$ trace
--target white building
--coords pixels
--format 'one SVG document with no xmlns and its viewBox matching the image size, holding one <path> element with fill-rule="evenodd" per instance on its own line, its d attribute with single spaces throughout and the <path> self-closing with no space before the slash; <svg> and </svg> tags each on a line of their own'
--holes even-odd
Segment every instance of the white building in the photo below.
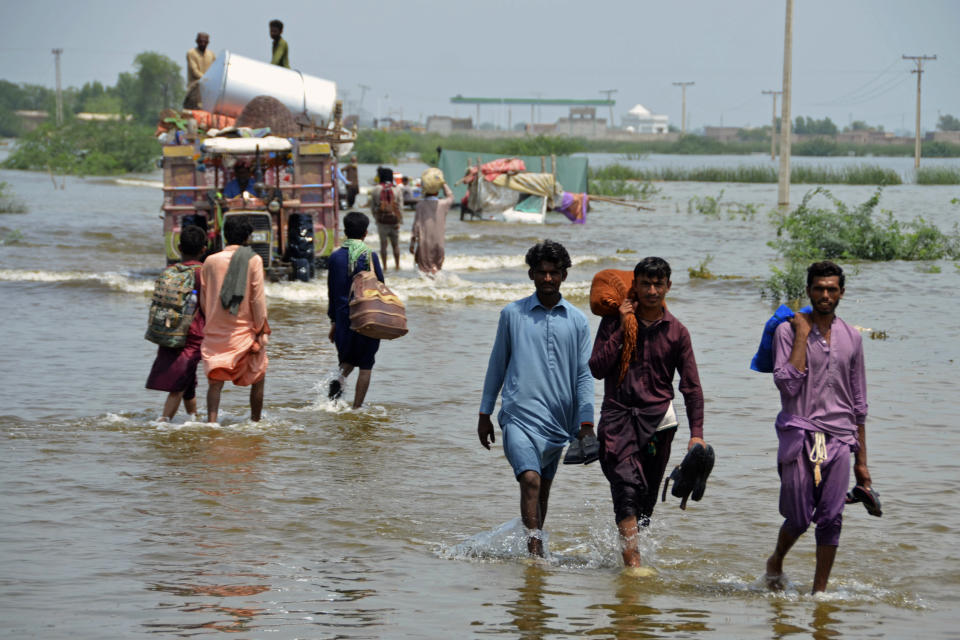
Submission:
<svg viewBox="0 0 960 640">
<path fill-rule="evenodd" d="M 652 133 L 659 134 L 668 132 L 668 115 L 654 115 L 641 104 L 637 104 L 626 114 L 621 119 L 622 127 L 636 133 Z"/>
</svg>

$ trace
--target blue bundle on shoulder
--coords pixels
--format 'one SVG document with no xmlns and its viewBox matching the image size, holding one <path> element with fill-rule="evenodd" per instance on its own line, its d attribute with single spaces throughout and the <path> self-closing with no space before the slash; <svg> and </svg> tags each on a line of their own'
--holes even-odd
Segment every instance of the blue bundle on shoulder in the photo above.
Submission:
<svg viewBox="0 0 960 640">
<path fill-rule="evenodd" d="M 752 370 L 765 373 L 772 373 L 774 361 L 773 346 L 773 339 L 777 326 L 793 317 L 795 313 L 786 305 L 780 305 L 775 312 L 767 321 L 764 327 L 759 347 L 750 364 Z M 812 307 L 808 305 L 800 309 L 800 312 L 808 313 L 812 312 Z"/>
</svg>

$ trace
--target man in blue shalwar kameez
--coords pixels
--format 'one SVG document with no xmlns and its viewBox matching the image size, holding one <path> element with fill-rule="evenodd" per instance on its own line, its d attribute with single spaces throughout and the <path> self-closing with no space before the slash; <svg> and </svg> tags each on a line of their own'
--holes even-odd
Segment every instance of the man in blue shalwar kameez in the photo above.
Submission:
<svg viewBox="0 0 960 640">
<path fill-rule="evenodd" d="M 501 311 L 496 338 L 487 369 L 478 421 L 478 437 L 487 450 L 495 439 L 491 415 L 502 388 L 502 406 L 497 418 L 502 430 L 504 452 L 520 485 L 522 521 L 529 532 L 528 549 L 532 555 L 543 555 L 541 530 L 546 516 L 550 489 L 564 447 L 568 442 L 593 434 L 593 381 L 588 364 L 592 343 L 588 323 L 584 314 L 561 297 L 560 288 L 572 263 L 566 249 L 558 243 L 546 240 L 529 249 L 526 260 L 536 291 L 533 295 L 509 304 Z"/>
</svg>

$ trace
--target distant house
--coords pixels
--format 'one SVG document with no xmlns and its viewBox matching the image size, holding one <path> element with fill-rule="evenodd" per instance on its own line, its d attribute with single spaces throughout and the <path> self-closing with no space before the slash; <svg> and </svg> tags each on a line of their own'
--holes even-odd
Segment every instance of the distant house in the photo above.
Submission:
<svg viewBox="0 0 960 640">
<path fill-rule="evenodd" d="M 14 112 L 20 119 L 23 131 L 28 132 L 34 130 L 48 120 L 49 115 L 46 111 L 28 110 L 18 110 Z"/>
<path fill-rule="evenodd" d="M 738 127 L 724 127 L 706 126 L 704 129 L 704 137 L 722 142 L 728 142 L 737 140 L 741 129 Z"/>
<path fill-rule="evenodd" d="M 937 142 L 943 142 L 956 144 L 960 144 L 960 131 L 942 131 L 938 130 L 927 134 L 925 140 Z"/>
<path fill-rule="evenodd" d="M 559 119 L 556 124 L 556 133 L 560 133 L 571 136 L 590 137 L 595 137 L 603 134 L 607 127 L 605 119 L 596 117 L 596 109 L 593 107 L 571 107 L 569 117 Z"/>
<path fill-rule="evenodd" d="M 893 133 L 871 128 L 845 131 L 836 134 L 836 142 L 858 144 L 881 144 L 891 142 L 895 137 Z"/>
<path fill-rule="evenodd" d="M 668 132 L 669 123 L 667 115 L 656 115 L 652 113 L 645 107 L 641 104 L 637 104 L 621 118 L 622 127 L 636 133 L 647 133 L 664 134 Z"/>
<path fill-rule="evenodd" d="M 447 116 L 441 116 L 435 115 L 428 117 L 426 124 L 426 131 L 429 133 L 437 133 L 443 135 L 449 135 L 456 131 L 464 131 L 473 129 L 473 123 L 472 118 L 454 118 Z"/>
</svg>

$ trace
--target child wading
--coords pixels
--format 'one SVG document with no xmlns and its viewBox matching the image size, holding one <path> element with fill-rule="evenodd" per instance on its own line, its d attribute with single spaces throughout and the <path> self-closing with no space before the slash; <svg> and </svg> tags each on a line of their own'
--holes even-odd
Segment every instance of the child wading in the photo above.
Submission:
<svg viewBox="0 0 960 640">
<path fill-rule="evenodd" d="M 169 392 L 160 419 L 169 421 L 176 415 L 182 398 L 187 413 L 194 417 L 197 411 L 196 392 L 197 383 L 196 370 L 201 357 L 200 352 L 205 321 L 204 316 L 197 304 L 201 291 L 200 273 L 201 261 L 206 251 L 207 238 L 203 230 L 196 226 L 187 226 L 182 229 L 179 246 L 183 260 L 177 267 L 192 267 L 194 276 L 193 315 L 181 347 L 158 346 L 157 354 L 146 383 L 146 388 L 156 390 Z"/>
</svg>

